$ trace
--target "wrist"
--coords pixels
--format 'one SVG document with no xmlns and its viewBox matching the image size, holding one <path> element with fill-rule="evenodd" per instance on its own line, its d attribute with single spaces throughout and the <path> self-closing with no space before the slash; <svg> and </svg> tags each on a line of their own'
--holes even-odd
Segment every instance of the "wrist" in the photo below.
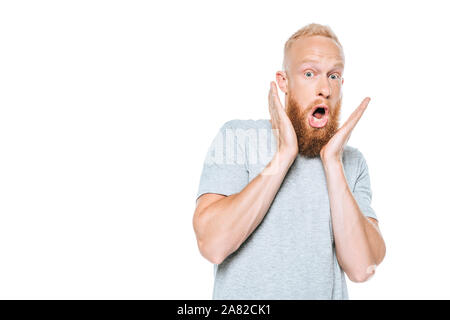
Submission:
<svg viewBox="0 0 450 320">
<path fill-rule="evenodd" d="M 262 175 L 271 175 L 282 174 L 286 172 L 290 167 L 295 160 L 296 158 L 291 155 L 277 151 L 274 155 L 272 159 L 262 172 Z"/>
<path fill-rule="evenodd" d="M 327 172 L 331 172 L 341 168 L 342 166 L 342 164 L 341 159 L 340 159 L 336 157 L 331 157 L 333 158 L 322 158 L 322 162 L 325 170 Z"/>
<path fill-rule="evenodd" d="M 293 152 L 281 151 L 277 151 L 274 156 L 274 158 L 277 158 L 280 163 L 287 164 L 290 166 L 295 160 L 297 158 L 298 152 L 297 153 Z"/>
</svg>

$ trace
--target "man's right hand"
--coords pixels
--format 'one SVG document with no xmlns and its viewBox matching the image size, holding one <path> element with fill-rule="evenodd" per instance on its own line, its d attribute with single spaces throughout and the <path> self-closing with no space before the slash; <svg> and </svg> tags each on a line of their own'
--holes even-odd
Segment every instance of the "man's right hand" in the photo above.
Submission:
<svg viewBox="0 0 450 320">
<path fill-rule="evenodd" d="M 270 88 L 268 100 L 269 100 L 269 110 L 271 118 L 272 127 L 274 135 L 277 139 L 277 150 L 279 154 L 284 156 L 291 157 L 295 158 L 298 153 L 298 143 L 296 134 L 292 124 L 286 112 L 281 103 L 278 95 L 276 83 L 272 80 L 270 83 Z"/>
</svg>

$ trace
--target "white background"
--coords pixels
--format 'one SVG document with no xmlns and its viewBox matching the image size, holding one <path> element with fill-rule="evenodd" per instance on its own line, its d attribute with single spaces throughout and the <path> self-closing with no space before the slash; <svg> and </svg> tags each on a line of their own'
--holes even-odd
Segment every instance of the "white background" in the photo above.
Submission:
<svg viewBox="0 0 450 320">
<path fill-rule="evenodd" d="M 372 182 L 373 202 L 387 246 L 387 253 L 374 278 L 359 285 L 348 281 L 350 299 L 449 299 L 450 273 L 449 245 L 450 241 L 448 146 L 450 62 L 448 12 L 445 1 L 352 1 L 154 1 L 3 1 L 0 5 L 0 298 L 77 299 L 211 299 L 213 284 L 213 265 L 201 256 L 197 248 L 192 223 L 196 195 L 203 161 L 208 147 L 221 125 L 231 119 L 268 119 L 267 95 L 270 82 L 281 67 L 284 42 L 298 29 L 311 22 L 327 24 L 335 31 L 344 47 L 346 62 L 342 119 L 346 119 L 366 95 L 372 99 L 366 112 L 353 132 L 349 144 L 360 149 L 368 162 Z"/>
</svg>

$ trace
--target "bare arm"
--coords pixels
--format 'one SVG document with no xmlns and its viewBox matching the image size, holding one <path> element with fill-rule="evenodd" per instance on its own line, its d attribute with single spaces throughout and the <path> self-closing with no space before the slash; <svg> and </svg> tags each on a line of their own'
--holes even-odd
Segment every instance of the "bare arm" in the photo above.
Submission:
<svg viewBox="0 0 450 320">
<path fill-rule="evenodd" d="M 196 213 L 194 220 L 194 226 L 200 251 L 204 257 L 216 264 L 220 264 L 226 257 L 239 248 L 242 244 L 261 222 L 268 210 L 290 166 L 295 158 L 290 157 L 277 153 L 270 163 L 263 170 L 260 174 L 256 177 L 240 192 L 213 202 L 205 208 Z M 274 164 L 278 164 L 279 170 L 273 174 L 266 174 Z"/>
<path fill-rule="evenodd" d="M 324 164 L 327 180 L 328 188 L 337 256 L 339 263 L 350 279 L 355 282 L 362 282 L 367 280 L 374 275 L 376 267 L 380 264 L 384 257 L 385 253 L 385 244 L 377 224 L 369 220 L 361 211 L 348 186 L 342 165 L 343 164 L 339 161 Z"/>
<path fill-rule="evenodd" d="M 324 147 L 321 151 L 321 157 L 326 176 L 331 212 L 337 259 L 342 268 L 350 279 L 355 282 L 362 282 L 367 280 L 374 275 L 376 267 L 380 264 L 385 255 L 386 247 L 377 223 L 369 220 L 361 211 L 347 183 L 341 159 L 344 147 L 348 140 L 353 129 L 363 114 L 371 98 L 365 98 L 358 108 L 354 111 L 346 122 L 336 133 Z"/>
<path fill-rule="evenodd" d="M 199 249 L 204 257 L 215 264 L 219 264 L 232 253 L 236 251 L 261 222 L 269 209 L 290 167 L 298 154 L 298 147 L 297 138 L 292 125 L 279 100 L 275 83 L 271 81 L 271 89 L 269 93 L 269 109 L 271 116 L 272 128 L 278 139 L 277 150 L 273 158 L 260 174 L 253 179 L 241 192 L 226 197 L 213 194 L 206 194 L 199 197 L 194 215 L 193 223 Z"/>
</svg>

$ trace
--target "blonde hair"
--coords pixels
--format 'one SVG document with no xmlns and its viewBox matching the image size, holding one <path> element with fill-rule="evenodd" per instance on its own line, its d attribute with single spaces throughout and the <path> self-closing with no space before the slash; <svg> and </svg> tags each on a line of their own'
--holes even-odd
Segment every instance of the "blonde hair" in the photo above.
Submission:
<svg viewBox="0 0 450 320">
<path fill-rule="evenodd" d="M 311 23 L 296 31 L 286 42 L 284 48 L 283 63 L 282 67 L 285 72 L 286 70 L 287 54 L 292 45 L 295 41 L 301 37 L 318 36 L 322 36 L 327 37 L 335 41 L 340 48 L 342 53 L 343 59 L 344 57 L 343 48 L 336 35 L 329 26 L 315 23 Z"/>
</svg>

